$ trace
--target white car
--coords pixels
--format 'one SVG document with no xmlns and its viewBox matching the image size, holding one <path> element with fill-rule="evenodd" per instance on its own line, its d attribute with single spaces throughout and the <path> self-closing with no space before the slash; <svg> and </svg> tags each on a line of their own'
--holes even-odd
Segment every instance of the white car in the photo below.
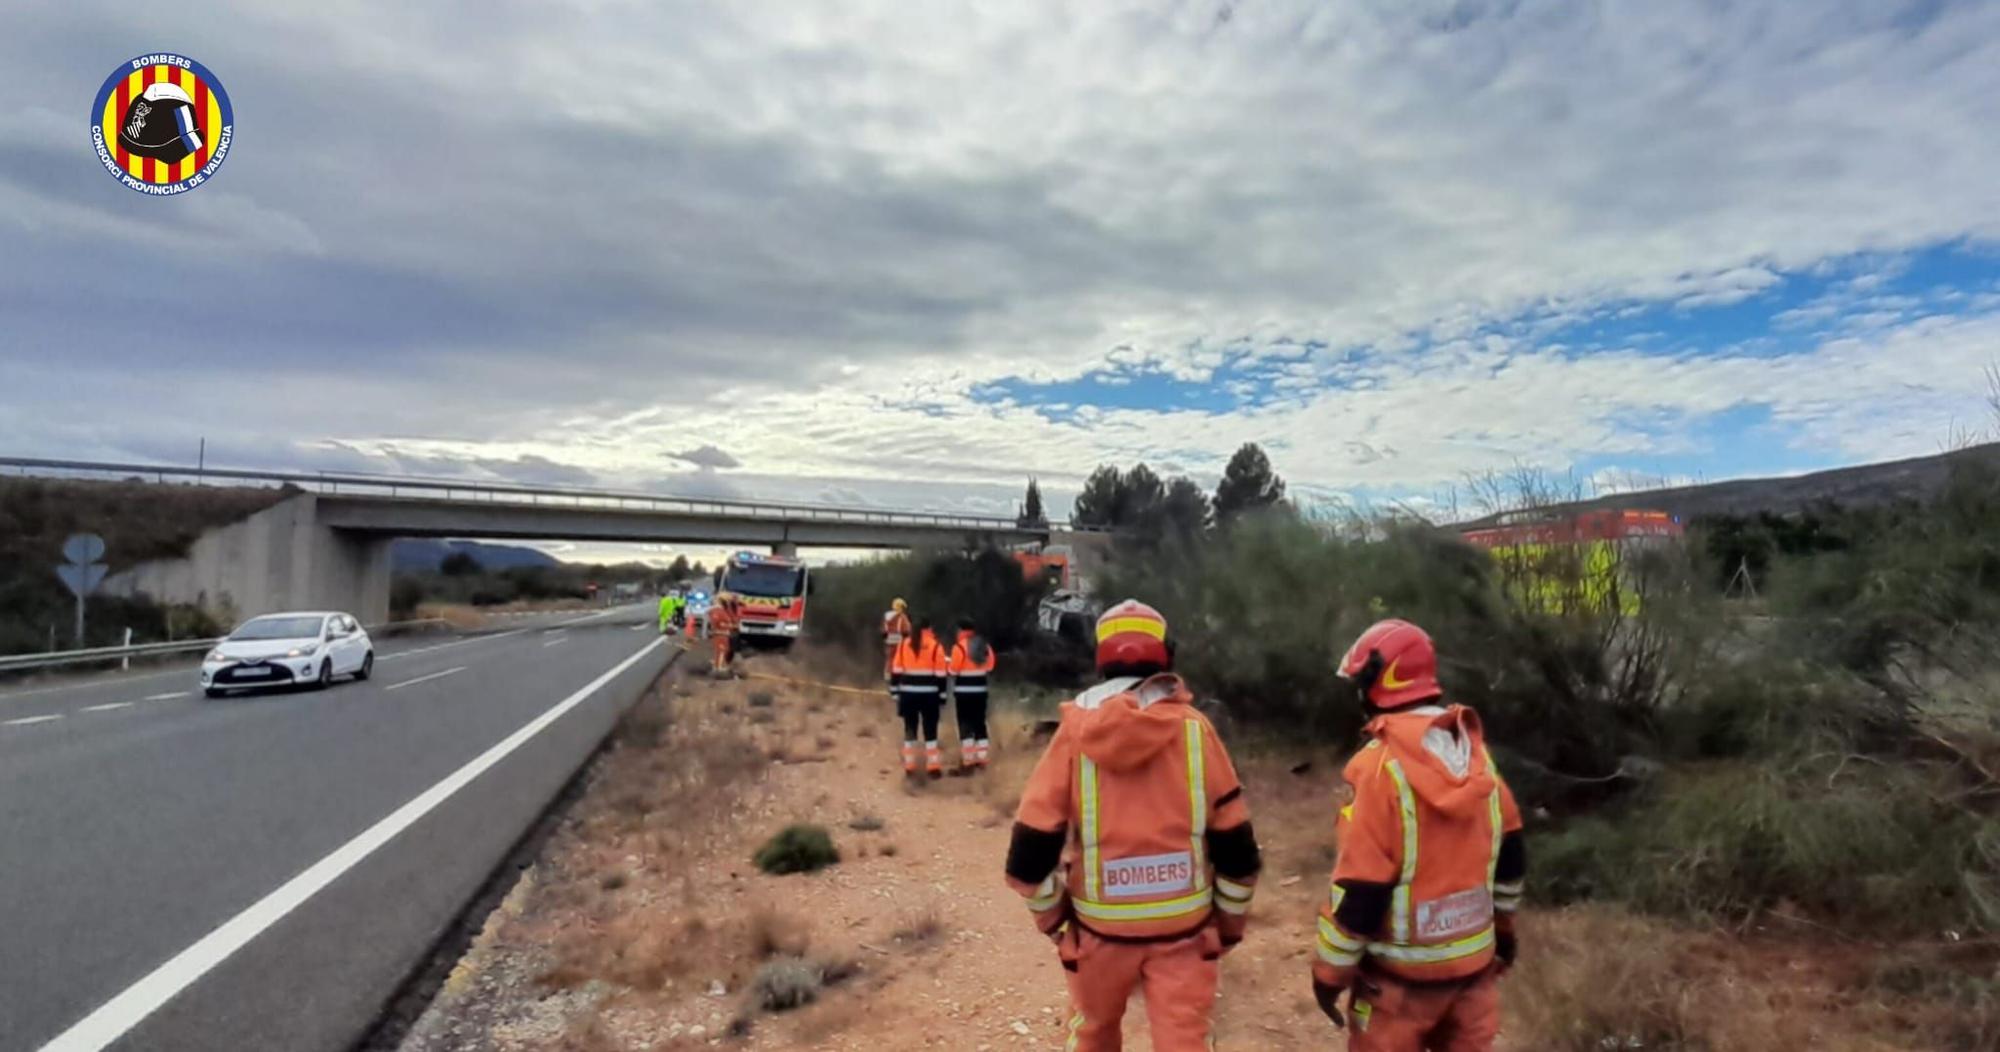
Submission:
<svg viewBox="0 0 2000 1052">
<path fill-rule="evenodd" d="M 199 681 L 207 697 L 218 697 L 229 690 L 309 683 L 316 689 L 328 687 L 336 676 L 349 675 L 360 681 L 370 677 L 374 660 L 371 638 L 352 616 L 336 612 L 300 612 L 264 615 L 244 622 L 204 658 Z"/>
</svg>

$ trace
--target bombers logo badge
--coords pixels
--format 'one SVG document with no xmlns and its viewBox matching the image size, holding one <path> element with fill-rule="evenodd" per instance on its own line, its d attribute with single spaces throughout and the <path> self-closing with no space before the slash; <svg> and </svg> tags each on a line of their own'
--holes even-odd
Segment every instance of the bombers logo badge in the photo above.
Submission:
<svg viewBox="0 0 2000 1052">
<path fill-rule="evenodd" d="M 198 186 L 212 177 L 226 159 L 233 136 L 233 109 L 224 87 L 206 67 L 184 56 L 168 53 L 139 55 L 113 72 L 100 89 L 90 115 L 91 138 L 99 161 L 108 173 L 132 190 L 153 195 L 174 195 Z"/>
</svg>

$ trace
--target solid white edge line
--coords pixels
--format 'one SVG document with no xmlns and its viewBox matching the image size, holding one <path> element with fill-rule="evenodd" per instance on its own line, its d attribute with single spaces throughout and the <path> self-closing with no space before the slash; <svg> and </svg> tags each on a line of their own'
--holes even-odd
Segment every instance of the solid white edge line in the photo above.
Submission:
<svg viewBox="0 0 2000 1052">
<path fill-rule="evenodd" d="M 656 639 L 324 857 L 153 970 L 41 1047 L 41 1052 L 97 1052 L 123 1037 L 152 1013 L 474 780 L 661 645 Z"/>
<path fill-rule="evenodd" d="M 51 714 L 0 721 L 0 726 L 22 726 L 54 721 L 64 718 L 59 714 Z"/>
<path fill-rule="evenodd" d="M 83 707 L 78 711 L 87 712 L 102 712 L 131 707 L 136 702 L 123 702 L 109 703 Z"/>
<path fill-rule="evenodd" d="M 467 666 L 461 666 L 422 676 L 384 687 L 384 691 L 391 691 L 452 675 L 465 670 Z"/>
<path fill-rule="evenodd" d="M 542 645 L 546 648 L 565 643 L 568 641 L 568 637 L 565 636 L 545 641 Z"/>
<path fill-rule="evenodd" d="M 140 700 L 147 701 L 170 700 L 189 696 L 191 692 L 183 691 L 149 695 Z"/>
</svg>

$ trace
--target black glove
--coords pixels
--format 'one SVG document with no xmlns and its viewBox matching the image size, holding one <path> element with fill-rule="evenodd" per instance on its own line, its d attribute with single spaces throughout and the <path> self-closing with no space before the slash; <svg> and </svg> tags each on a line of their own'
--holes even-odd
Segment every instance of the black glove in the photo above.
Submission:
<svg viewBox="0 0 2000 1052">
<path fill-rule="evenodd" d="M 1315 980 L 1313 985 L 1314 997 L 1320 1009 L 1337 1029 L 1345 1029 L 1345 1019 L 1339 1007 L 1339 998 L 1344 991 L 1344 987 L 1324 985 Z"/>
<path fill-rule="evenodd" d="M 1518 949 L 1517 939 L 1515 933 L 1511 931 L 1496 932 L 1496 956 L 1500 964 L 1500 969 L 1503 973 L 1514 965 Z"/>
</svg>

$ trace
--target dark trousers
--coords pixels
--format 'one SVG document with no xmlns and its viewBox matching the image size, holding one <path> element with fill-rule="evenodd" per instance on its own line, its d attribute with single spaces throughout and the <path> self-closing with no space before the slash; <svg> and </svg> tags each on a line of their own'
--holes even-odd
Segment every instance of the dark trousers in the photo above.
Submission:
<svg viewBox="0 0 2000 1052">
<path fill-rule="evenodd" d="M 940 685 L 934 677 L 905 674 L 897 683 L 897 697 L 898 713 L 903 722 L 905 740 L 933 741 L 937 739 L 942 705 Z"/>
<path fill-rule="evenodd" d="M 987 725 L 988 703 L 987 685 L 984 676 L 968 683 L 969 677 L 960 677 L 953 689 L 959 735 L 961 739 L 985 740 L 989 737 Z"/>
</svg>

